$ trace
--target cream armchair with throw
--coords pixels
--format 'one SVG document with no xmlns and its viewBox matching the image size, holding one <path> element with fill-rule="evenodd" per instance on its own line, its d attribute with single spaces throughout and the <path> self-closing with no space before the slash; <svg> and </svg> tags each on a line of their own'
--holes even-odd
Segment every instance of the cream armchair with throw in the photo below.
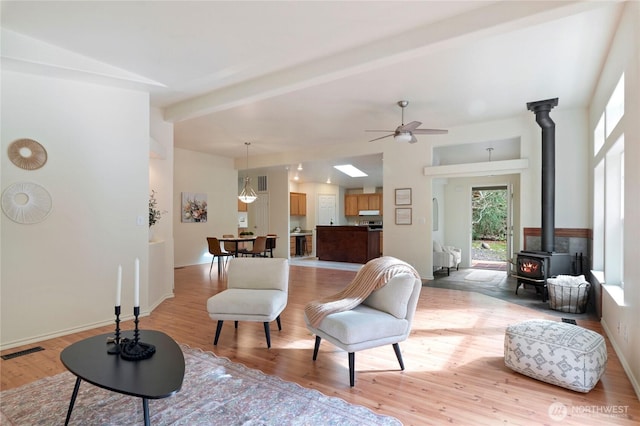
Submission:
<svg viewBox="0 0 640 426">
<path fill-rule="evenodd" d="M 461 249 L 449 246 L 442 246 L 438 241 L 434 240 L 433 243 L 433 262 L 434 270 L 438 270 L 442 268 L 447 268 L 447 275 L 450 275 L 450 268 L 454 268 L 458 269 L 461 261 Z"/>
<path fill-rule="evenodd" d="M 352 282 L 342 291 L 334 295 L 308 304 L 305 308 L 304 317 L 307 327 L 315 336 L 315 345 L 313 355 L 313 361 L 317 359 L 320 344 L 323 339 L 348 352 L 350 386 L 354 387 L 355 377 L 355 352 L 389 344 L 393 346 L 401 370 L 405 370 L 399 344 L 409 336 L 413 319 L 422 285 L 422 281 L 416 271 L 409 264 L 388 256 L 371 260 L 361 268 Z"/>
<path fill-rule="evenodd" d="M 269 323 L 275 319 L 279 330 L 281 330 L 280 314 L 285 309 L 288 299 L 288 283 L 289 271 L 288 260 L 283 258 L 233 258 L 229 263 L 227 275 L 227 289 L 209 298 L 206 305 L 210 318 L 217 321 L 214 345 L 216 346 L 225 320 L 233 320 L 237 329 L 239 321 L 263 322 L 268 349 L 271 345 Z"/>
</svg>

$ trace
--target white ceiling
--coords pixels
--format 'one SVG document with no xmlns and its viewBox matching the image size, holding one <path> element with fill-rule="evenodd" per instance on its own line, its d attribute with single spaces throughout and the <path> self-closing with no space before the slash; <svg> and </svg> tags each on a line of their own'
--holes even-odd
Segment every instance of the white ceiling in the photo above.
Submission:
<svg viewBox="0 0 640 426">
<path fill-rule="evenodd" d="M 98 77 L 119 75 L 119 80 L 134 80 L 151 93 L 152 104 L 165 109 L 165 118 L 175 123 L 174 146 L 242 160 L 244 166 L 245 141 L 251 141 L 251 157 L 308 150 L 316 146 L 339 146 L 349 143 L 364 143 L 383 134 L 365 133 L 366 129 L 394 129 L 401 123 L 397 100 L 409 99 L 404 122 L 418 120 L 427 128 L 445 128 L 526 114 L 526 102 L 559 97 L 559 108 L 579 108 L 588 104 L 621 10 L 621 2 L 449 1 L 222 2 L 156 1 L 152 2 L 36 1 L 24 2 L 2 1 L 3 65 L 33 69 L 34 61 L 25 52 L 8 49 L 4 38 L 15 33 L 79 55 L 75 59 L 59 53 L 50 57 L 47 73 L 91 68 Z M 325 182 L 330 162 L 304 162 L 305 178 Z M 363 167 L 377 166 L 376 179 L 381 178 L 381 154 L 361 159 Z M 418 136 L 419 143 L 428 143 L 439 136 Z M 386 144 L 395 142 L 389 138 L 371 143 Z M 482 162 L 488 153 L 481 147 Z M 378 185 L 377 179 L 363 184 Z M 319 170 L 312 179 L 311 169 Z"/>
</svg>

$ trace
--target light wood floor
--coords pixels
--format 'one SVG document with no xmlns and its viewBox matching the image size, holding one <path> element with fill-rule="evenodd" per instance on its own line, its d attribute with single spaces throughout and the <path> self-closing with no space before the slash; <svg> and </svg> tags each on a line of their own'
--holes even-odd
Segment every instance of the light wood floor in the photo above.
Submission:
<svg viewBox="0 0 640 426">
<path fill-rule="evenodd" d="M 175 298 L 164 301 L 150 316 L 140 319 L 141 328 L 162 330 L 179 342 L 213 352 L 218 355 L 356 404 L 364 405 L 379 413 L 398 417 L 405 425 L 452 424 L 467 425 L 536 424 L 588 425 L 593 424 L 637 424 L 640 420 L 640 405 L 617 357 L 609 345 L 609 359 L 605 375 L 591 392 L 582 394 L 537 381 L 514 372 L 503 366 L 503 345 L 505 328 L 510 324 L 532 318 L 559 319 L 534 310 L 473 292 L 423 287 L 410 338 L 401 344 L 406 370 L 400 371 L 392 347 L 382 347 L 356 353 L 356 386 L 349 388 L 347 354 L 326 342 L 322 343 L 317 362 L 311 361 L 314 339 L 305 327 L 302 314 L 304 305 L 311 300 L 337 292 L 350 282 L 355 272 L 295 266 L 291 266 L 289 303 L 282 315 L 282 332 L 273 324 L 271 328 L 272 348 L 267 350 L 262 323 L 241 323 L 235 331 L 232 322 L 225 323 L 218 346 L 212 347 L 215 324 L 208 316 L 205 307 L 206 299 L 225 288 L 224 280 L 218 281 L 215 268 L 209 278 L 209 264 L 175 269 Z M 95 334 L 112 331 L 113 327 L 101 328 L 37 343 L 46 350 L 0 362 L 2 391 L 65 371 L 59 360 L 59 351 L 73 342 Z M 553 403 L 563 403 L 569 415 L 560 423 L 550 418 L 549 410 Z M 579 325 L 604 334 L 598 321 L 578 320 Z M 4 351 L 4 355 L 36 345 L 29 345 Z M 133 324 L 124 322 L 123 329 L 131 329 Z M 613 409 L 618 414 L 608 415 Z"/>
</svg>

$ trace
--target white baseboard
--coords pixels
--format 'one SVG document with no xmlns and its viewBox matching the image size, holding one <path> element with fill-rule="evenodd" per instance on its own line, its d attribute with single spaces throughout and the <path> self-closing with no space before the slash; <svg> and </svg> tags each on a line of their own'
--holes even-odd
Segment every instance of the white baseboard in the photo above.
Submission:
<svg viewBox="0 0 640 426">
<path fill-rule="evenodd" d="M 4 350 L 12 348 L 35 343 L 88 330 L 114 324 L 114 319 L 107 320 L 78 326 L 49 333 L 16 340 L 3 343 L 0 347 L 0 350 Z M 151 312 L 159 306 L 164 300 L 175 297 L 173 293 L 168 293 L 162 297 L 153 305 L 146 310 L 140 313 L 139 318 L 149 316 Z M 120 316 L 121 321 L 133 320 L 134 318 L 133 311 L 129 314 L 125 314 Z"/>
<path fill-rule="evenodd" d="M 640 384 L 637 378 L 633 374 L 632 370 L 623 354 L 622 350 L 618 345 L 616 341 L 610 336 L 614 336 L 614 334 L 607 324 L 605 320 L 601 319 L 601 324 L 614 350 L 626 374 L 630 381 L 638 399 L 640 402 Z"/>
</svg>

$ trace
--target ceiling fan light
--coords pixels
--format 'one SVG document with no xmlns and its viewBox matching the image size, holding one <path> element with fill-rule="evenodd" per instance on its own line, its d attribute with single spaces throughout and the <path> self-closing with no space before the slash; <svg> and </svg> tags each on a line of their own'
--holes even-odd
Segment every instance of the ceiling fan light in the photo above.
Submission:
<svg viewBox="0 0 640 426">
<path fill-rule="evenodd" d="M 397 142 L 405 142 L 403 143 L 409 142 L 412 140 L 412 136 L 411 133 L 407 132 L 401 132 L 394 135 L 394 140 Z"/>
</svg>

